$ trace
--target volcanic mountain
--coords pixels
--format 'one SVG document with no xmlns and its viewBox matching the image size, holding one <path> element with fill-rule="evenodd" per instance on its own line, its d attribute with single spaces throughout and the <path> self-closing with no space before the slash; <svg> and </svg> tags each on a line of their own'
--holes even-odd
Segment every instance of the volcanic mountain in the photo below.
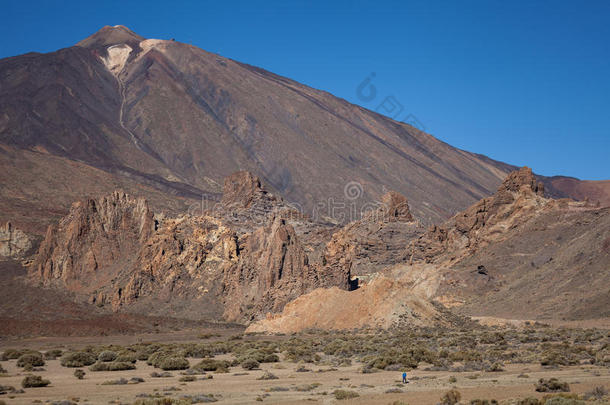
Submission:
<svg viewBox="0 0 610 405">
<path fill-rule="evenodd" d="M 263 179 L 270 189 L 309 212 L 330 216 L 329 206 L 334 202 L 362 204 L 377 201 L 386 190 L 395 190 L 408 197 L 413 215 L 424 223 L 438 223 L 481 198 L 490 195 L 513 166 L 452 147 L 422 131 L 275 74 L 172 40 L 145 39 L 123 26 L 106 27 L 71 47 L 45 54 L 32 53 L 0 60 L 0 224 L 9 221 L 17 228 L 41 238 L 49 224 L 67 213 L 71 203 L 85 195 L 100 197 L 120 188 L 131 194 L 145 197 L 156 211 L 185 212 L 192 204 L 220 199 L 222 179 L 237 170 L 249 170 Z M 577 180 L 552 183 L 565 186 L 583 198 L 592 193 L 604 200 L 609 196 L 594 183 L 581 188 Z M 355 186 L 349 195 L 352 200 L 345 199 L 348 184 Z M 559 186 L 548 190 L 562 196 Z"/>
</svg>

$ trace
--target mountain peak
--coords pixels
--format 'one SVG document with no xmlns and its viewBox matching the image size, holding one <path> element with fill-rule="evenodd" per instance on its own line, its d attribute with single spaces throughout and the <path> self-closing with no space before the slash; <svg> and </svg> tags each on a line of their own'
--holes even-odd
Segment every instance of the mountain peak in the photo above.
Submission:
<svg viewBox="0 0 610 405">
<path fill-rule="evenodd" d="M 117 25 L 113 26 L 105 26 L 95 33 L 77 43 L 77 46 L 88 48 L 98 48 L 120 44 L 126 44 L 131 46 L 132 48 L 138 45 L 141 41 L 145 40 L 145 38 L 135 33 L 128 28 L 122 25 Z"/>
</svg>

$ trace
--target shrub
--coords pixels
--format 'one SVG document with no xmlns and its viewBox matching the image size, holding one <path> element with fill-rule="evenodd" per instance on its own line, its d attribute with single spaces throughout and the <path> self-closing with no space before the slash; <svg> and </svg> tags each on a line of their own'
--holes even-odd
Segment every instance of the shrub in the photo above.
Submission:
<svg viewBox="0 0 610 405">
<path fill-rule="evenodd" d="M 569 392 L 570 390 L 569 386 L 566 382 L 561 382 L 556 378 L 551 378 L 547 380 L 541 378 L 537 384 L 535 390 L 538 392 Z"/>
<path fill-rule="evenodd" d="M 118 354 L 117 358 L 113 361 L 121 362 L 125 362 L 136 363 L 138 359 L 137 355 L 134 353 L 120 353 L 122 354 Z"/>
<path fill-rule="evenodd" d="M 27 353 L 19 357 L 17 361 L 17 367 L 25 367 L 29 365 L 31 367 L 36 367 L 43 366 L 45 363 L 42 354 L 38 353 Z"/>
<path fill-rule="evenodd" d="M 5 350 L 0 358 L 0 360 L 5 361 L 14 359 L 18 359 L 25 351 L 24 350 L 8 349 L 6 350 Z"/>
<path fill-rule="evenodd" d="M 539 399 L 533 398 L 528 398 L 520 400 L 517 403 L 517 405 L 542 405 L 542 404 Z"/>
<path fill-rule="evenodd" d="M 487 400 L 475 399 L 470 401 L 470 405 L 498 405 L 498 402 L 495 400 Z"/>
<path fill-rule="evenodd" d="M 545 399 L 544 405 L 585 405 L 587 404 L 583 401 L 576 398 L 569 398 L 563 397 L 557 396 L 559 397 L 554 397 Z"/>
<path fill-rule="evenodd" d="M 440 404 L 443 405 L 453 405 L 457 404 L 460 400 L 461 398 L 461 394 L 455 389 L 453 389 L 448 391 L 441 397 Z"/>
<path fill-rule="evenodd" d="M 23 379 L 21 384 L 23 388 L 45 387 L 46 386 L 50 384 L 50 381 L 42 378 L 41 376 L 32 375 L 28 375 Z"/>
<path fill-rule="evenodd" d="M 186 376 L 183 376 L 179 378 L 179 381 L 182 382 L 191 382 L 196 381 L 197 377 L 190 375 Z"/>
<path fill-rule="evenodd" d="M 116 352 L 112 351 L 102 351 L 98 356 L 98 360 L 102 362 L 111 362 L 116 360 L 118 356 Z"/>
<path fill-rule="evenodd" d="M 182 370 L 187 369 L 191 366 L 189 362 L 186 358 L 176 357 L 165 357 L 159 362 L 158 367 L 164 370 Z"/>
<path fill-rule="evenodd" d="M 449 382 L 451 383 L 455 383 L 457 382 L 457 378 L 454 376 L 450 376 L 449 378 Z"/>
<path fill-rule="evenodd" d="M 17 390 L 12 386 L 6 386 L 0 385 L 0 395 L 9 394 L 9 393 L 12 394 L 17 393 Z"/>
<path fill-rule="evenodd" d="M 588 399 L 593 399 L 600 400 L 604 398 L 608 393 L 607 389 L 603 386 L 597 386 L 592 390 L 585 393 L 585 398 Z"/>
<path fill-rule="evenodd" d="M 254 359 L 246 359 L 241 363 L 241 367 L 247 370 L 251 370 L 259 368 L 260 365 L 259 362 Z"/>
<path fill-rule="evenodd" d="M 74 375 L 77 379 L 82 380 L 86 374 L 84 370 L 80 369 L 76 369 L 74 372 Z"/>
<path fill-rule="evenodd" d="M 45 359 L 50 360 L 54 360 L 61 356 L 62 354 L 62 350 L 58 349 L 54 349 L 52 350 L 46 351 L 44 355 Z"/>
<path fill-rule="evenodd" d="M 357 392 L 339 389 L 334 391 L 333 394 L 337 400 L 341 400 L 352 399 L 360 396 Z"/>
<path fill-rule="evenodd" d="M 228 372 L 229 367 L 230 365 L 228 361 L 211 359 L 203 359 L 193 367 L 195 369 L 205 371 Z"/>
<path fill-rule="evenodd" d="M 491 366 L 486 367 L 486 371 L 491 372 L 500 372 L 504 371 L 504 365 L 498 362 L 496 362 L 490 365 Z"/>
<path fill-rule="evenodd" d="M 89 367 L 89 370 L 94 372 L 103 371 L 113 371 L 132 370 L 136 368 L 133 363 L 125 362 L 98 362 Z"/>
<path fill-rule="evenodd" d="M 96 362 L 96 356 L 90 353 L 84 352 L 72 352 L 68 353 L 65 353 L 61 358 L 60 362 L 62 366 L 67 367 L 82 367 L 91 365 Z"/>
</svg>

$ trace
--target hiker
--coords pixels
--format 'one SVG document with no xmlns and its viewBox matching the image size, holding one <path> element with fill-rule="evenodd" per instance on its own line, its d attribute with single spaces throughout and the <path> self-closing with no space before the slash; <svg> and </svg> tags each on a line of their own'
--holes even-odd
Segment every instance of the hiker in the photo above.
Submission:
<svg viewBox="0 0 610 405">
<path fill-rule="evenodd" d="M 402 380 L 403 384 L 407 383 L 407 372 L 405 372 L 407 371 L 403 372 L 402 376 Z"/>
</svg>

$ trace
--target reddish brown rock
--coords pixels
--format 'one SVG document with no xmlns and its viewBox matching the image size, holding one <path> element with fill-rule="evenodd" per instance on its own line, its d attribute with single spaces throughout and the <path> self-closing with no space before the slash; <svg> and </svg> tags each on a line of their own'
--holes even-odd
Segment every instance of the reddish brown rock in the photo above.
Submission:
<svg viewBox="0 0 610 405">
<path fill-rule="evenodd" d="M 153 216 L 145 200 L 132 198 L 121 191 L 117 191 L 108 196 L 100 199 L 90 199 L 73 204 L 69 214 L 58 223 L 49 227 L 34 262 L 35 275 L 45 284 L 51 284 L 60 280 L 71 290 L 86 293 L 106 285 L 124 269 L 132 264 L 140 245 L 150 237 L 156 228 Z M 99 271 L 102 265 L 105 271 Z"/>
<path fill-rule="evenodd" d="M 364 215 L 362 219 L 348 224 L 335 232 L 326 247 L 324 254 L 324 262 L 327 267 L 349 268 L 353 277 L 367 275 L 404 261 L 405 256 L 405 248 L 411 240 L 420 236 L 424 230 L 414 219 L 410 212 L 407 199 L 399 193 L 391 191 L 383 195 L 379 207 Z"/>
<path fill-rule="evenodd" d="M 92 199 L 74 204 L 68 216 L 49 229 L 29 274 L 34 281 L 66 288 L 82 300 L 117 311 L 133 311 L 150 315 L 167 315 L 197 319 L 222 319 L 240 321 L 258 318 L 266 313 L 279 311 L 289 301 L 320 286 L 334 286 L 349 289 L 349 268 L 340 266 L 324 267 L 317 263 L 311 266 L 307 253 L 289 219 L 304 230 L 317 227 L 304 216 L 294 215 L 282 208 L 282 201 L 265 192 L 258 178 L 242 171 L 226 181 L 226 194 L 219 209 L 200 216 L 185 215 L 172 218 L 154 217 L 144 200 L 135 200 L 120 191 L 98 200 Z"/>
<path fill-rule="evenodd" d="M 472 252 L 492 241 L 500 237 L 505 229 L 528 220 L 551 201 L 544 198 L 544 186 L 538 182 L 529 168 L 524 167 L 509 174 L 493 196 L 481 200 L 464 211 L 457 214 L 440 226 L 431 226 L 427 232 L 419 238 L 411 242 L 407 250 L 407 256 L 411 263 L 420 260 L 432 262 L 442 257 L 457 257 L 465 251 Z"/>
</svg>

